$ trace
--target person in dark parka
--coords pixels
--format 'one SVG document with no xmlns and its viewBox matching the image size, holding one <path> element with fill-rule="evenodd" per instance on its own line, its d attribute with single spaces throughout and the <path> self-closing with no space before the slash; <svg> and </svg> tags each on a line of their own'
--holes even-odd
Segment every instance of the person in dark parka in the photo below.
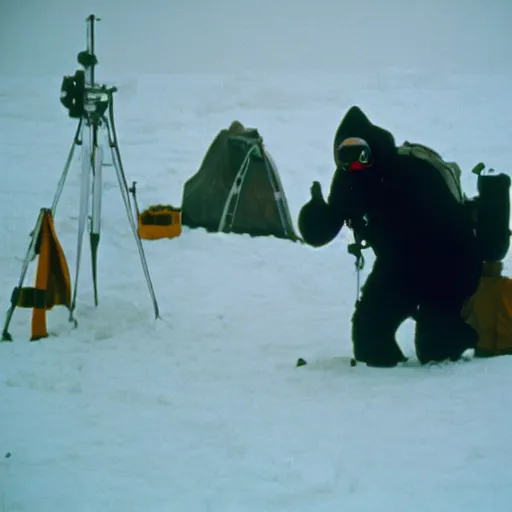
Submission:
<svg viewBox="0 0 512 512">
<path fill-rule="evenodd" d="M 345 115 L 336 133 L 334 149 L 337 167 L 332 180 L 328 198 L 324 200 L 320 184 L 315 181 L 311 188 L 311 200 L 301 208 L 298 221 L 299 229 L 305 242 L 315 247 L 321 247 L 334 239 L 344 225 L 351 227 L 357 237 L 365 240 L 375 254 L 374 266 L 363 287 L 352 318 L 352 339 L 355 359 L 371 366 L 391 367 L 406 359 L 396 341 L 396 331 L 407 318 L 416 319 L 415 350 L 420 363 L 459 359 L 464 351 L 475 346 L 478 340 L 476 332 L 461 319 L 461 311 L 464 301 L 476 291 L 481 273 L 482 262 L 468 209 L 453 196 L 438 170 L 427 161 L 398 153 L 393 134 L 371 123 L 359 107 L 354 106 Z M 348 167 L 340 158 L 342 142 L 356 137 L 367 143 L 369 150 L 355 167 Z"/>
</svg>

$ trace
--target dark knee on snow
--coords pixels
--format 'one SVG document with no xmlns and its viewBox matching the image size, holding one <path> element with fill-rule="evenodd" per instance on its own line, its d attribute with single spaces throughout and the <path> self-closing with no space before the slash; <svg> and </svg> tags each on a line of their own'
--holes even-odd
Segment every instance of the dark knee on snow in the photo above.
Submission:
<svg viewBox="0 0 512 512">
<path fill-rule="evenodd" d="M 420 312 L 417 320 L 415 338 L 415 346 L 417 358 L 421 364 L 426 364 L 434 362 L 451 361 L 458 361 L 466 350 L 475 348 L 478 342 L 478 333 L 471 327 L 459 316 L 458 312 L 448 315 L 443 311 L 435 312 L 430 311 L 428 312 Z"/>
<path fill-rule="evenodd" d="M 399 363 L 407 360 L 396 342 L 394 326 L 387 321 L 382 314 L 369 308 L 366 308 L 359 302 L 352 317 L 352 337 L 354 353 L 354 357 L 357 361 L 366 363 L 368 366 L 381 367 L 394 367 Z"/>
</svg>

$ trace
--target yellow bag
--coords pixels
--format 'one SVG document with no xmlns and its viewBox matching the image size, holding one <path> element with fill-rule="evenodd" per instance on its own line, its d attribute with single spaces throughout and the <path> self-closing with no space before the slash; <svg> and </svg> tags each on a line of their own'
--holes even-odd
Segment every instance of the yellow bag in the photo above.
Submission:
<svg viewBox="0 0 512 512">
<path fill-rule="evenodd" d="M 141 239 L 152 240 L 167 238 L 173 238 L 179 236 L 182 230 L 181 215 L 181 208 L 176 208 L 170 205 L 156 205 L 150 207 L 138 215 L 138 234 Z"/>
<path fill-rule="evenodd" d="M 512 354 L 512 279 L 501 275 L 496 272 L 496 267 L 489 272 L 489 267 L 480 280 L 479 287 L 473 296 L 468 300 L 463 309 L 462 314 L 464 320 L 477 331 L 479 338 L 475 351 L 475 356 L 479 357 L 494 356 L 508 354 Z"/>
</svg>

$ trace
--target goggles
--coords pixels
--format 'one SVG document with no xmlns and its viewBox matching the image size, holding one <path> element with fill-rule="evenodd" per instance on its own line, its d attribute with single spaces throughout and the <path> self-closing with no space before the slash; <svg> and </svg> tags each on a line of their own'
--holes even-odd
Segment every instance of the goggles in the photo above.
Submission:
<svg viewBox="0 0 512 512">
<path fill-rule="evenodd" d="M 364 139 L 356 137 L 350 137 L 345 139 L 344 139 L 338 147 L 338 161 L 342 169 L 349 171 L 361 171 L 372 166 L 372 159 L 371 150 L 368 144 Z"/>
</svg>

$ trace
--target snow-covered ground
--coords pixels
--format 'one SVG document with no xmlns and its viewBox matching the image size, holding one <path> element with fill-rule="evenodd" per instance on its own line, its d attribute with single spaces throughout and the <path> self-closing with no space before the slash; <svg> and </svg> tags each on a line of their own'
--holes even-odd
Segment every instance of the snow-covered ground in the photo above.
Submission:
<svg viewBox="0 0 512 512">
<path fill-rule="evenodd" d="M 401 327 L 398 340 L 411 361 L 396 369 L 351 368 L 350 319 L 356 295 L 354 261 L 345 248 L 352 237 L 345 231 L 329 246 L 319 249 L 272 238 L 256 238 L 185 229 L 180 238 L 143 243 L 163 318 L 155 321 L 139 258 L 112 167 L 106 167 L 99 265 L 100 305 L 94 308 L 88 246 L 84 245 L 78 295 L 77 330 L 68 323 L 66 310 L 57 308 L 47 315 L 51 337 L 30 344 L 30 310 L 16 310 L 10 329 L 14 343 L 0 343 L 0 512 L 148 512 L 191 511 L 240 512 L 379 511 L 452 512 L 509 511 L 512 498 L 510 392 L 512 385 L 512 361 L 509 357 L 421 367 L 414 356 L 411 321 Z M 333 171 L 332 140 L 340 119 L 351 105 L 358 104 L 374 122 L 394 132 L 397 141 L 410 140 L 430 145 L 462 167 L 465 192 L 476 194 L 476 177 L 469 172 L 479 160 L 501 172 L 510 171 L 511 129 L 510 72 L 457 70 L 435 74 L 422 67 L 401 69 L 399 59 L 396 66 L 352 72 L 242 72 L 235 74 L 116 74 L 99 68 L 98 78 L 118 86 L 115 105 L 119 142 L 128 182 L 137 181 L 140 207 L 158 203 L 181 204 L 183 184 L 196 170 L 215 135 L 235 119 L 259 130 L 278 167 L 294 223 L 315 179 L 328 188 Z M 50 207 L 77 126 L 59 103 L 61 75 L 52 72 L 35 78 L 7 72 L 16 59 L 0 61 L 0 231 L 3 242 L 0 252 L 0 310 L 7 310 L 40 207 Z M 77 155 L 57 209 L 56 228 L 74 276 L 80 189 L 80 159 Z M 34 53 L 37 43 L 10 24 L 3 33 L 20 39 L 10 50 L 45 68 L 45 60 Z M 31 17 L 34 32 L 50 20 L 18 5 L 18 24 Z M 48 32 L 40 47 L 55 50 L 65 42 Z M 369 254 L 363 279 L 373 264 Z M 309 363 L 296 368 L 299 356 Z M 512 274 L 508 258 L 504 272 Z"/>
<path fill-rule="evenodd" d="M 51 338 L 30 344 L 30 311 L 17 309 L 10 329 L 15 342 L 0 345 L 0 511 L 298 511 L 470 511 L 509 511 L 512 497 L 509 391 L 512 385 L 512 361 L 507 357 L 421 368 L 414 357 L 411 322 L 403 325 L 398 337 L 411 362 L 396 369 L 351 368 L 350 318 L 357 288 L 352 257 L 346 253 L 347 232 L 321 250 L 272 238 L 255 238 L 184 229 L 181 238 L 144 243 L 162 315 L 156 322 L 113 170 L 106 168 L 99 274 L 100 306 L 94 308 L 87 245 L 82 266 L 77 313 L 79 327 L 73 330 L 63 309 L 48 313 Z M 509 75 L 449 76 L 439 79 L 395 70 L 374 75 L 150 76 L 120 78 L 115 111 L 120 145 L 128 180 L 137 180 L 141 207 L 160 201 L 180 205 L 183 182 L 197 169 L 214 135 L 235 119 L 259 129 L 279 169 L 294 222 L 315 178 L 328 187 L 332 173 L 331 139 L 341 117 L 351 104 L 359 104 L 372 119 L 393 131 L 398 141 L 406 139 L 428 143 L 463 167 L 466 192 L 475 193 L 475 178 L 468 171 L 478 160 L 506 172 L 510 159 Z M 0 87 L 0 164 L 3 179 L 0 206 L 3 247 L 0 253 L 1 308 L 6 310 L 40 206 L 50 206 L 77 125 L 58 103 L 59 79 L 30 82 L 3 77 Z M 73 274 L 75 267 L 80 162 L 77 156 L 57 210 L 56 226 Z M 310 364 L 299 368 L 294 365 L 300 356 Z"/>
</svg>

